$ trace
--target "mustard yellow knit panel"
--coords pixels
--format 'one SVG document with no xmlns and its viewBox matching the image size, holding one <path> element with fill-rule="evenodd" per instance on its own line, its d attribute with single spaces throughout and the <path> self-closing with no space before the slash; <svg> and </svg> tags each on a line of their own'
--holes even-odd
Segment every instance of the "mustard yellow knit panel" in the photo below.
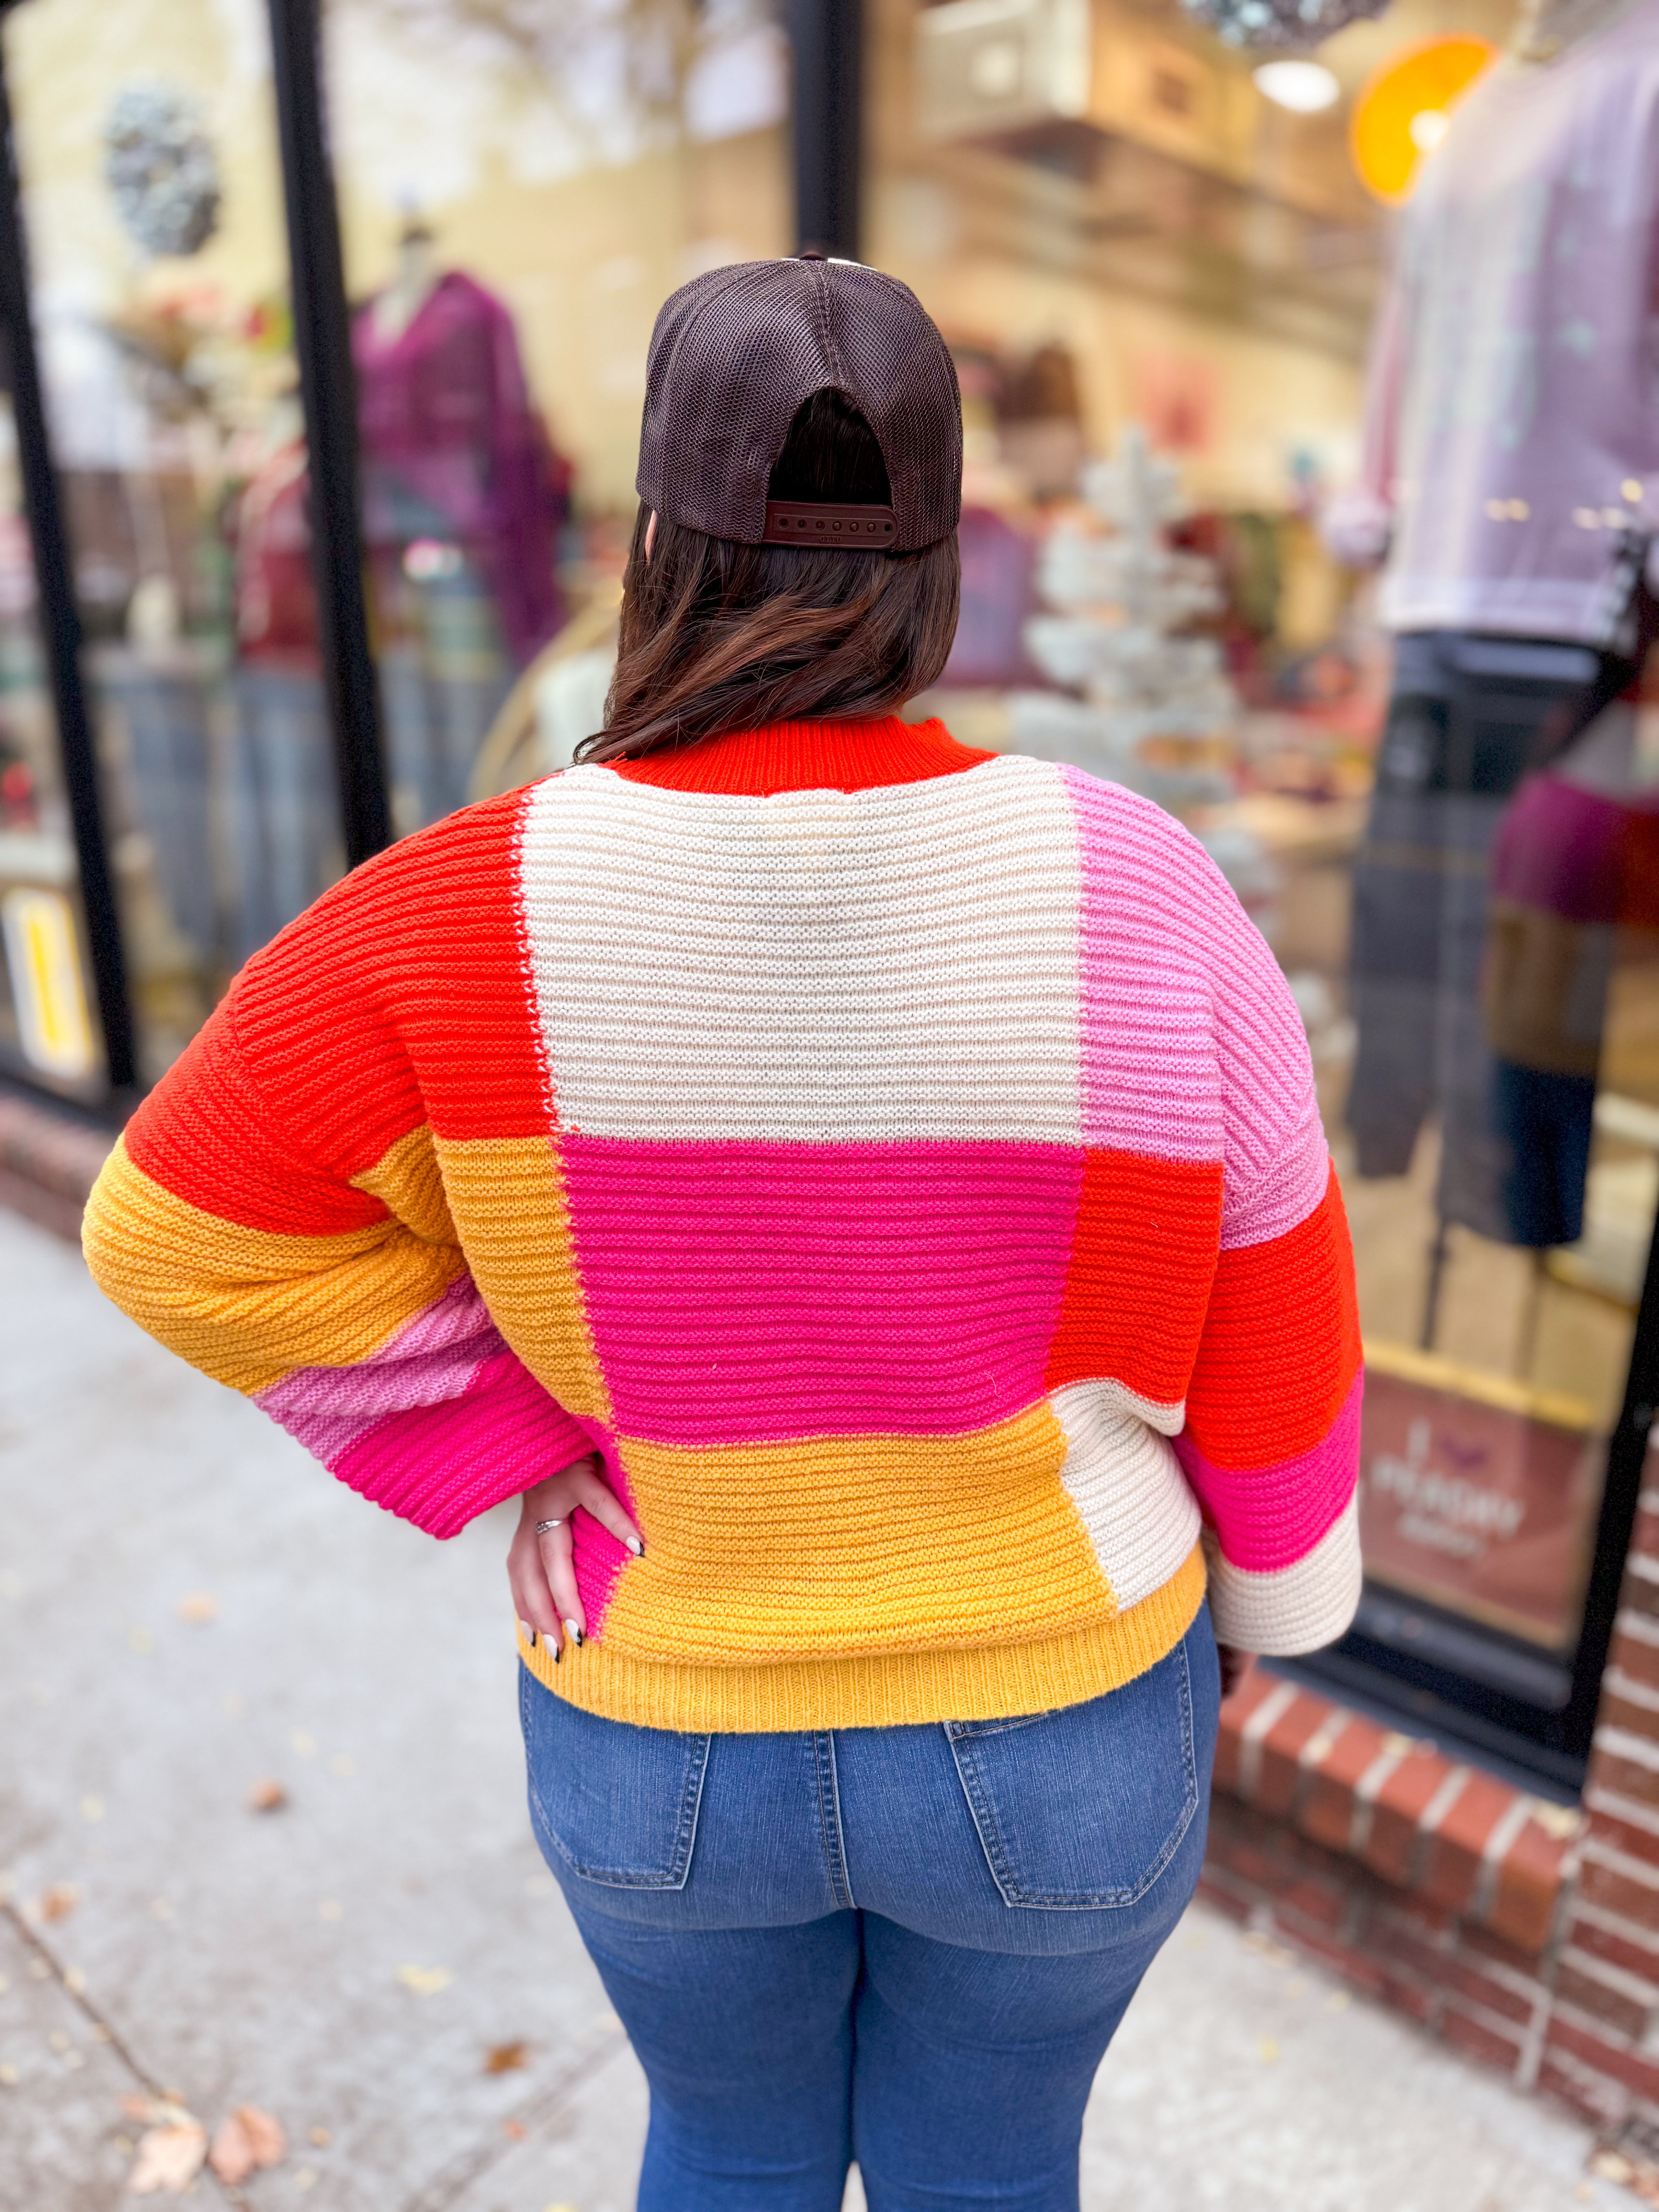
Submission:
<svg viewBox="0 0 1659 2212">
<path fill-rule="evenodd" d="M 610 1422 L 610 1396 L 597 1358 L 578 1276 L 566 1192 L 553 1144 L 545 1137 L 434 1140 L 436 1155 L 453 1219 L 474 1279 L 501 1334 L 538 1381 L 570 1413 Z"/>
<path fill-rule="evenodd" d="M 1020 1715 L 1075 1705 L 1118 1688 L 1161 1661 L 1188 1630 L 1206 1593 L 1206 1567 L 1198 1547 L 1164 1586 L 1109 1620 L 1061 1633 L 972 1647 L 882 1652 L 762 1665 L 666 1663 L 637 1658 L 614 1649 L 609 1635 L 567 1652 L 556 1668 L 545 1641 L 518 1647 L 526 1664 L 550 1691 L 585 1710 L 639 1725 L 670 1729 L 752 1732 L 891 1726 Z"/>
<path fill-rule="evenodd" d="M 422 1123 L 393 1143 L 374 1166 L 351 1178 L 353 1186 L 378 1198 L 416 1235 L 434 1243 L 458 1243 L 430 1127 Z"/>
<path fill-rule="evenodd" d="M 251 1395 L 300 1366 L 349 1366 L 376 1352 L 443 1293 L 465 1264 L 458 1249 L 425 1242 L 392 1219 L 334 1236 L 284 1234 L 246 1228 L 203 1211 L 166 1190 L 137 1167 L 118 1142 L 101 1171 L 88 1205 L 83 1239 L 90 1270 L 106 1294 L 167 1347 L 225 1384 Z"/>
<path fill-rule="evenodd" d="M 698 1450 L 623 1437 L 618 1447 L 648 1544 L 645 1561 L 624 1570 L 602 1633 L 614 1649 L 651 1659 L 734 1662 L 964 1644 L 1048 1633 L 1109 1617 L 1116 1607 L 1083 1524 L 1059 1477 L 1067 1442 L 1047 1403 L 983 1430 L 951 1436 L 854 1435 Z"/>
</svg>

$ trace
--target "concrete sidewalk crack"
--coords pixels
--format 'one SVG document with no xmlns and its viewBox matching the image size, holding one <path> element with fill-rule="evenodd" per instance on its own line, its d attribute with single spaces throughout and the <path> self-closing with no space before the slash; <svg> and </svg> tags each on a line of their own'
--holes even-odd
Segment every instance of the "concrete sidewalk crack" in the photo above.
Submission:
<svg viewBox="0 0 1659 2212">
<path fill-rule="evenodd" d="M 593 2078 L 627 2044 L 620 2027 L 603 2030 L 568 2063 L 563 2069 L 502 2123 L 503 2139 L 482 2142 L 469 2151 L 458 2154 L 405 2203 L 403 2212 L 449 2212 L 469 2188 L 516 2148 L 519 2142 L 559 2115 L 579 2088 Z M 523 2136 L 504 2136 L 507 2126 L 516 2126 Z"/>
<path fill-rule="evenodd" d="M 82 1988 L 70 1979 L 64 1963 L 9 1898 L 0 1898 L 0 1912 L 25 1949 L 46 1965 L 52 1978 L 94 2030 L 97 2040 L 112 2052 L 138 2087 L 160 2102 L 173 2101 L 167 2088 L 139 2060 L 126 2040 Z M 240 2189 L 220 2179 L 210 2166 L 204 2166 L 203 2175 L 236 2212 L 254 2212 L 250 2202 Z"/>
</svg>

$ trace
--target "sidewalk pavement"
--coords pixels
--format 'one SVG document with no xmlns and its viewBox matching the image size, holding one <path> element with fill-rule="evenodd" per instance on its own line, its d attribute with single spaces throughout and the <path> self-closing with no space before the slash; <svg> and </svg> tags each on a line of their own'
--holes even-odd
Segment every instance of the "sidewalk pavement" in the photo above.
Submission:
<svg viewBox="0 0 1659 2212">
<path fill-rule="evenodd" d="M 71 1248 L 0 1212 L 0 1669 L 5 1717 L 0 1782 L 0 2212 L 102 2212 L 120 2203 L 143 2124 L 122 2101 L 170 2094 L 210 2126 L 244 2103 L 276 2116 L 289 2148 L 237 2191 L 204 2172 L 191 2186 L 198 2203 L 349 2212 L 627 2212 L 646 2113 L 642 2080 L 530 1837 L 522 1803 L 502 1511 L 441 1547 L 351 1497 L 249 1406 L 174 1362 L 98 1297 Z M 1589 2135 L 1212 1913 L 1195 1907 L 1152 1972 L 1103 2069 L 1088 2117 L 1083 2204 L 1097 2212 L 1551 2212 L 1634 2205 L 1622 2189 L 1587 2174 Z M 259 1784 L 280 1786 L 280 1808 L 252 1809 Z"/>
</svg>

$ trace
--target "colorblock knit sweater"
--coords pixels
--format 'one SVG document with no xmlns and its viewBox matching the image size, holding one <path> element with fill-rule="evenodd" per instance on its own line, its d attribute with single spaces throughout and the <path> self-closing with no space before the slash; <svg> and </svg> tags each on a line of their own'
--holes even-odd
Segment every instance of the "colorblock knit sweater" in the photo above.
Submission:
<svg viewBox="0 0 1659 2212">
<path fill-rule="evenodd" d="M 259 954 L 125 1133 L 88 1209 L 87 1255 L 105 1291 L 177 1352 L 260 1405 L 356 1491 L 441 1537 L 590 1450 L 647 1537 L 640 1560 L 580 1513 L 573 1533 L 591 1640 L 554 1672 L 544 1647 L 523 1656 L 556 1692 L 595 1711 L 655 1727 L 730 1730 L 884 1724 L 1033 1712 L 1097 1695 L 1152 1665 L 1182 1638 L 1207 1587 L 1222 1640 L 1280 1655 L 1318 1647 L 1346 1627 L 1359 1590 L 1355 1500 L 1360 1364 L 1351 1255 L 1295 1006 L 1267 949 L 1196 842 L 1152 804 L 1067 768 L 960 748 L 938 723 L 779 725 L 637 763 L 579 768 L 442 821 L 356 871 Z"/>
</svg>

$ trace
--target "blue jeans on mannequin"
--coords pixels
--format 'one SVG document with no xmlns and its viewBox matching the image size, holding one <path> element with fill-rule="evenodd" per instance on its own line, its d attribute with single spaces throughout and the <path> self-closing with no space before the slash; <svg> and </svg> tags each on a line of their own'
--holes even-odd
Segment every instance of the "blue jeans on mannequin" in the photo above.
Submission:
<svg viewBox="0 0 1659 2212">
<path fill-rule="evenodd" d="M 1191 1897 L 1201 1861 L 1219 1701 L 1218 1665 L 1206 1606 L 1173 1652 L 1125 1687 L 1083 1705 L 1013 1720 L 776 1735 L 685 1735 L 632 1727 L 583 1713 L 520 1673 L 532 1826 L 651 2084 L 651 2117 L 638 2212 L 839 2212 L 850 2161 L 857 2160 L 872 2212 L 961 2212 L 990 2204 L 1031 2212 L 1077 2212 L 1081 2120 L 1097 2067 L 1141 1978 Z"/>
</svg>

